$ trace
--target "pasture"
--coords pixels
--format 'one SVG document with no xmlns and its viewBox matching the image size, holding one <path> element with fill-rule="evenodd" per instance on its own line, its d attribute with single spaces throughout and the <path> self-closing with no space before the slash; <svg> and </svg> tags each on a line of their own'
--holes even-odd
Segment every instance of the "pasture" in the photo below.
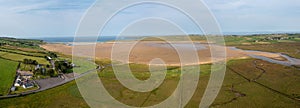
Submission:
<svg viewBox="0 0 300 108">
<path fill-rule="evenodd" d="M 13 53 L 4 52 L 0 51 L 0 55 L 2 52 L 2 56 L 1 54 L 0 57 L 14 61 L 18 61 L 20 62 L 24 60 L 25 59 L 29 59 L 36 60 L 38 63 L 43 64 L 49 64 L 49 63 L 45 58 L 41 57 L 28 56 L 19 54 Z"/>
<path fill-rule="evenodd" d="M 7 95 L 8 91 L 10 90 L 10 88 L 14 81 L 17 67 L 19 63 L 17 62 L 7 60 L 3 59 L 0 58 L 0 71 L 1 69 L 0 74 L 1 74 L 0 77 L 0 95 Z"/>
<path fill-rule="evenodd" d="M 299 102 L 291 98 L 298 98 L 300 86 L 298 82 L 299 80 L 299 70 L 297 70 L 293 67 L 288 67 L 257 60 L 258 59 L 245 59 L 243 60 L 233 60 L 228 62 L 226 74 L 221 90 L 211 107 L 231 108 L 234 107 L 300 107 Z M 117 100 L 128 105 L 139 107 L 144 106 L 150 106 L 161 102 L 171 95 L 177 86 L 180 74 L 180 68 L 176 67 L 167 67 L 167 75 L 165 80 L 160 87 L 150 92 L 141 93 L 133 91 L 121 85 L 121 84 L 116 78 L 111 67 L 106 67 L 103 71 L 99 72 L 99 76 L 104 86 L 113 97 Z M 9 106 L 26 107 L 88 107 L 79 92 L 75 82 L 71 82 L 71 83 L 38 93 L 26 96 L 14 98 L 0 100 L 0 106 L 4 106 L 9 107 Z M 191 100 L 189 102 L 186 107 L 191 108 L 198 107 L 210 76 L 210 64 L 205 65 L 201 65 L 201 72 L 197 89 Z M 135 77 L 142 80 L 146 80 L 150 76 L 147 65 L 131 64 L 130 66 Z M 256 78 L 261 75 L 261 70 L 256 67 L 263 68 L 266 72 L 261 77 L 257 79 Z M 258 66 L 253 65 L 253 61 L 257 61 Z M 109 63 L 107 62 L 96 62 L 99 63 Z M 251 79 L 256 79 L 257 81 L 252 81 Z M 275 68 L 269 68 L 271 67 L 277 67 Z M 16 104 L 15 101 L 19 101 Z"/>
</svg>

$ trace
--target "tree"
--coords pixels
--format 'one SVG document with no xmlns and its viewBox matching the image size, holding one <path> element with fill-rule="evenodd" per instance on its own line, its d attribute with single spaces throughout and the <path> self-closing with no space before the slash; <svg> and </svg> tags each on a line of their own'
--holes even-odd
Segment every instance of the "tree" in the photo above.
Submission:
<svg viewBox="0 0 300 108">
<path fill-rule="evenodd" d="M 55 70 L 51 69 L 50 69 L 46 72 L 51 76 L 49 77 L 53 77 L 57 76 L 55 72 Z"/>
<path fill-rule="evenodd" d="M 23 64 L 24 62 L 25 66 L 24 68 L 26 69 L 27 65 L 25 64 L 28 64 L 28 59 L 24 58 L 26 59 L 23 59 Z"/>
<path fill-rule="evenodd" d="M 58 70 L 60 70 L 60 72 L 67 73 L 71 73 L 74 71 L 72 70 L 73 68 L 69 62 L 63 61 L 56 61 L 55 64 L 55 68 Z"/>
<path fill-rule="evenodd" d="M 54 52 L 49 52 L 49 56 L 52 58 L 57 58 L 58 57 L 57 54 L 53 53 Z"/>
<path fill-rule="evenodd" d="M 38 63 L 35 59 L 34 61 L 33 59 L 32 64 L 37 65 L 38 65 Z"/>
<path fill-rule="evenodd" d="M 26 57 L 23 61 L 24 64 L 29 64 L 29 61 Z"/>
<path fill-rule="evenodd" d="M 36 60 L 28 59 L 24 58 L 26 59 L 23 59 L 23 63 L 26 64 L 38 65 L 38 62 Z"/>
</svg>

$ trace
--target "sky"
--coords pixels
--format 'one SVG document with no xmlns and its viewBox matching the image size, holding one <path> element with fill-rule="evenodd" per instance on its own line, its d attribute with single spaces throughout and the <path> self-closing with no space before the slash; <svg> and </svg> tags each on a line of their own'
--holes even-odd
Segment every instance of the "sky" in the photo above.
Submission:
<svg viewBox="0 0 300 108">
<path fill-rule="evenodd" d="M 73 36 L 75 33 L 82 17 L 90 6 L 96 1 L 94 0 L 0 0 L 0 36 L 27 37 L 54 37 Z M 285 33 L 300 32 L 300 0 L 202 0 L 207 6 L 215 17 L 217 22 L 218 22 L 223 33 L 236 33 L 240 32 L 244 33 L 249 32 L 257 33 L 270 32 L 281 32 Z M 186 19 L 182 16 L 178 14 L 173 10 L 162 6 L 150 5 L 144 5 L 137 7 L 128 9 L 120 12 L 118 18 L 111 22 L 122 25 L 131 20 L 133 16 L 140 16 L 137 18 L 142 18 L 142 16 L 152 16 L 163 15 L 167 18 L 171 18 L 174 22 L 178 22 L 177 26 L 181 26 L 183 28 L 187 28 L 186 33 L 191 34 L 197 34 L 201 32 L 193 29 L 191 22 Z M 173 27 L 168 27 L 170 23 L 161 22 L 156 19 L 146 22 L 137 22 L 124 30 L 124 34 L 131 35 L 135 34 L 138 35 L 172 35 L 181 33 L 183 32 Z M 108 26 L 105 35 L 116 35 L 111 31 L 122 29 L 117 26 Z M 102 8 L 102 11 L 110 11 L 109 6 Z M 99 0 L 99 3 L 104 2 L 110 2 L 110 0 Z M 200 11 L 196 9 L 193 11 L 197 12 Z M 100 17 L 99 20 L 103 20 Z M 184 4 L 188 6 L 189 4 Z"/>
</svg>

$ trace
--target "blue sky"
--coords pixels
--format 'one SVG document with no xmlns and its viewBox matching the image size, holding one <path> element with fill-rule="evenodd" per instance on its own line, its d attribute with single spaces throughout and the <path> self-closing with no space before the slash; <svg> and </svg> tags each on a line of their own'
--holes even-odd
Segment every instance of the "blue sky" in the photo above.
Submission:
<svg viewBox="0 0 300 108">
<path fill-rule="evenodd" d="M 76 31 L 77 27 L 82 16 L 86 10 L 96 0 L 0 0 L 0 36 L 28 37 L 61 36 L 73 36 Z M 300 32 L 300 0 L 203 0 L 207 5 L 215 16 L 223 32 Z M 157 12 L 145 12 L 150 6 L 145 6 L 138 9 L 140 11 L 135 11 L 133 7 L 131 10 L 123 11 L 122 14 L 124 19 L 120 20 L 120 22 L 131 18 L 123 16 L 145 15 L 150 16 L 160 14 L 171 14 L 176 16 L 176 12 L 172 12 L 172 11 L 162 7 L 150 7 L 155 8 L 165 11 Z M 176 29 L 166 27 L 157 23 L 157 25 L 150 25 L 157 27 L 147 32 L 137 32 L 142 30 L 128 30 L 133 34 L 135 33 L 139 35 L 150 35 L 156 30 L 160 30 L 163 34 L 177 34 Z M 183 24 L 179 26 L 187 27 L 191 24 L 183 18 L 176 18 L 177 21 Z M 196 33 L 198 31 L 188 30 L 187 33 Z M 150 29 L 148 27 L 138 29 Z M 162 35 L 158 33 L 153 35 Z M 137 29 L 136 27 L 132 27 L 133 29 Z M 113 27 L 109 29 L 115 29 Z M 165 29 L 167 29 L 163 32 L 162 32 Z"/>
</svg>

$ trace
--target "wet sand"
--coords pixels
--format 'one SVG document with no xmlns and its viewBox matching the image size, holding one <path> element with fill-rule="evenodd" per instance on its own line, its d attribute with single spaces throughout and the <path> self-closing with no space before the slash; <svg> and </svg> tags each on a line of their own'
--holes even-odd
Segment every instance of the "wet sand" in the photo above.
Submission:
<svg viewBox="0 0 300 108">
<path fill-rule="evenodd" d="M 160 41 L 144 41 L 136 43 L 134 46 L 134 42 L 118 42 L 96 43 L 98 44 L 92 43 L 77 43 L 72 46 L 70 46 L 63 44 L 47 44 L 40 46 L 47 50 L 61 53 L 71 55 L 73 46 L 77 46 L 73 48 L 77 56 L 81 56 L 88 57 L 93 56 L 93 52 L 95 51 L 95 55 L 96 59 L 111 59 L 115 61 L 118 61 L 127 63 L 150 64 L 153 59 L 159 58 L 164 61 L 165 64 L 171 66 L 179 66 L 181 62 L 185 60 L 185 65 L 186 64 L 202 64 L 212 63 L 212 60 L 210 47 L 208 44 L 204 44 L 194 43 L 196 48 L 192 48 L 191 43 L 185 42 L 176 42 L 172 44 L 175 46 L 172 46 L 166 42 Z M 286 60 L 278 54 L 263 52 L 252 52 L 234 49 L 230 47 L 219 46 L 215 45 L 217 46 L 212 46 L 218 50 L 226 50 L 226 60 L 244 58 L 250 58 L 249 54 L 254 55 L 267 57 L 272 59 L 281 60 Z M 190 56 L 187 54 L 195 54 L 199 57 L 197 63 L 194 62 L 196 58 L 191 55 L 192 58 L 186 58 L 184 60 L 180 59 L 179 55 Z M 213 59 L 215 60 L 225 60 L 221 56 Z M 188 61 L 186 62 L 187 59 L 190 59 L 191 63 Z"/>
</svg>

